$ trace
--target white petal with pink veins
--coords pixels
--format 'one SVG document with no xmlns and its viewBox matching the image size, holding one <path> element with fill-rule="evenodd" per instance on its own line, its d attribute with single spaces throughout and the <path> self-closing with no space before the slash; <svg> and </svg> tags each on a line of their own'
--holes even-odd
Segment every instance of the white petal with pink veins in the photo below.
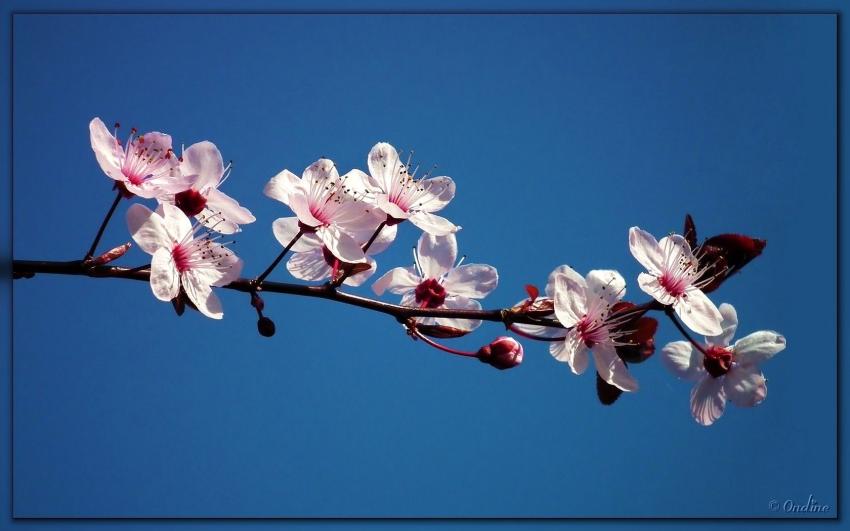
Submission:
<svg viewBox="0 0 850 531">
<path fill-rule="evenodd" d="M 710 336 L 705 338 L 708 344 L 726 347 L 730 345 L 737 329 L 738 321 L 736 310 L 731 304 L 723 303 L 718 309 L 722 317 L 721 326 L 723 332 L 717 336 Z"/>
<path fill-rule="evenodd" d="M 733 348 L 736 361 L 742 365 L 756 365 L 769 359 L 779 352 L 785 349 L 786 345 L 786 340 L 784 336 L 772 331 L 759 331 L 746 336 L 736 341 Z"/>
<path fill-rule="evenodd" d="M 400 160 L 396 150 L 392 145 L 382 142 L 375 145 L 370 151 L 367 161 L 368 168 L 371 175 L 384 193 L 388 193 L 397 181 L 407 178 L 406 168 Z"/>
<path fill-rule="evenodd" d="M 340 260 L 350 264 L 366 262 L 366 257 L 360 245 L 354 241 L 352 237 L 345 233 L 335 226 L 324 226 L 317 229 L 316 233 L 330 252 Z"/>
<path fill-rule="evenodd" d="M 178 272 L 173 261 L 170 250 L 164 247 L 157 250 L 153 255 L 151 260 L 150 275 L 150 286 L 156 298 L 162 301 L 170 301 L 178 295 L 180 286 Z"/>
<path fill-rule="evenodd" d="M 172 238 L 169 234 L 163 218 L 143 205 L 137 203 L 130 206 L 127 212 L 126 217 L 128 228 L 132 238 L 143 251 L 149 254 L 153 254 L 159 249 L 163 247 L 168 247 L 169 249 L 173 242 Z"/>
<path fill-rule="evenodd" d="M 592 270 L 587 274 L 586 281 L 588 292 L 587 297 L 591 298 L 604 300 L 607 304 L 612 305 L 618 301 L 625 295 L 626 289 L 626 284 L 625 280 L 620 273 L 614 270 Z"/>
<path fill-rule="evenodd" d="M 266 185 L 263 192 L 267 196 L 288 205 L 290 195 L 294 193 L 302 194 L 306 194 L 306 189 L 301 179 L 288 170 L 285 169 L 270 180 Z"/>
<path fill-rule="evenodd" d="M 624 391 L 631 392 L 637 391 L 639 386 L 637 381 L 631 374 L 623 361 L 619 358 L 614 347 L 609 345 L 598 344 L 594 346 L 592 350 L 597 371 L 602 380 Z"/>
<path fill-rule="evenodd" d="M 279 218 L 274 221 L 272 227 L 275 238 L 277 239 L 281 246 L 286 247 L 298 233 L 301 229 L 298 218 L 296 217 L 290 217 L 286 218 Z M 304 233 L 299 239 L 290 249 L 294 252 L 305 252 L 322 245 L 321 240 L 313 233 Z"/>
<path fill-rule="evenodd" d="M 574 330 L 566 331 L 566 336 L 565 340 L 552 342 L 549 347 L 550 353 L 555 359 L 561 362 L 567 363 L 574 374 L 580 375 L 585 372 L 589 364 L 589 350 L 585 344 Z"/>
<path fill-rule="evenodd" d="M 662 350 L 662 354 L 661 359 L 663 364 L 671 373 L 680 378 L 693 381 L 702 378 L 705 374 L 705 370 L 703 364 L 703 354 L 697 350 L 687 341 L 676 341 L 667 344 Z"/>
<path fill-rule="evenodd" d="M 663 273 L 665 265 L 665 258 L 663 253 L 659 244 L 653 236 L 647 232 L 637 227 L 632 227 L 629 232 L 629 244 L 630 250 L 634 258 L 653 275 L 657 276 Z"/>
<path fill-rule="evenodd" d="M 451 234 L 460 230 L 460 227 L 455 225 L 445 218 L 437 215 L 420 211 L 410 215 L 409 220 L 416 226 L 427 233 L 433 234 L 438 236 Z"/>
<path fill-rule="evenodd" d="M 702 291 L 697 288 L 691 287 L 686 290 L 685 294 L 677 299 L 673 306 L 676 313 L 685 325 L 695 332 L 707 336 L 719 336 L 723 331 L 721 324 L 723 318 L 716 306 Z"/>
<path fill-rule="evenodd" d="M 222 305 L 217 295 L 213 292 L 211 287 L 205 283 L 203 278 L 199 278 L 192 269 L 181 274 L 181 279 L 184 290 L 190 299 L 201 313 L 213 319 L 221 319 L 223 315 Z"/>
<path fill-rule="evenodd" d="M 241 231 L 239 225 L 253 223 L 256 219 L 247 208 L 241 206 L 236 200 L 216 189 L 212 189 L 207 192 L 207 209 L 213 213 L 212 217 L 208 211 L 201 223 L 208 227 L 215 226 L 214 231 L 224 234 L 231 234 Z"/>
<path fill-rule="evenodd" d="M 411 268 L 405 268 L 397 267 L 387 272 L 374 283 L 372 288 L 375 293 L 380 296 L 386 291 L 390 291 L 391 293 L 403 295 L 413 291 L 422 280 L 419 276 L 414 273 Z"/>
<path fill-rule="evenodd" d="M 638 282 L 640 289 L 662 304 L 667 305 L 671 305 L 675 303 L 677 299 L 670 294 L 660 283 L 658 278 L 652 275 L 645 273 L 640 273 L 638 277 Z"/>
<path fill-rule="evenodd" d="M 692 417 L 699 423 L 704 426 L 708 426 L 712 424 L 722 416 L 725 409 L 726 399 L 722 378 L 715 378 L 707 375 L 692 388 L 690 400 Z"/>
<path fill-rule="evenodd" d="M 437 279 L 448 272 L 454 265 L 457 259 L 458 250 L 456 238 L 453 233 L 443 236 L 436 236 L 426 232 L 421 234 L 417 243 L 417 249 L 418 263 L 421 268 L 423 278 L 432 278 Z"/>
<path fill-rule="evenodd" d="M 100 118 L 94 118 L 89 125 L 91 146 L 94 152 L 99 165 L 106 175 L 113 179 L 123 181 L 127 179 L 121 171 L 121 164 L 124 156 L 123 151 L 117 140 L 107 128 Z"/>
<path fill-rule="evenodd" d="M 470 298 L 481 299 L 485 297 L 497 287 L 498 283 L 498 274 L 496 269 L 490 265 L 478 264 L 468 264 L 451 269 L 446 276 L 443 283 L 444 288 L 450 293 Z"/>
<path fill-rule="evenodd" d="M 194 183 L 195 189 L 202 190 L 207 187 L 217 187 L 224 172 L 224 166 L 221 154 L 217 147 L 211 142 L 207 141 L 203 141 L 192 145 L 185 149 L 182 153 L 182 162 L 180 162 L 180 170 L 183 175 L 196 175 L 197 178 Z"/>
<path fill-rule="evenodd" d="M 587 312 L 586 289 L 585 281 L 579 277 L 574 277 L 566 275 L 558 275 L 555 280 L 555 292 L 554 303 L 556 316 L 563 326 L 567 327 L 571 327 L 581 320 Z"/>
<path fill-rule="evenodd" d="M 723 384 L 725 392 L 729 400 L 737 406 L 742 407 L 752 407 L 759 404 L 765 399 L 767 394 L 766 381 L 762 373 L 755 367 L 743 367 L 739 366 L 733 368 L 725 375 Z"/>
</svg>

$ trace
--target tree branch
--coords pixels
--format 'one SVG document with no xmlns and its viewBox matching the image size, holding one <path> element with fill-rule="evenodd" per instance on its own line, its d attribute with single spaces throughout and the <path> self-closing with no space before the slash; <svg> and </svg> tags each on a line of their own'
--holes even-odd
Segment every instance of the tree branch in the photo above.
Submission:
<svg viewBox="0 0 850 531">
<path fill-rule="evenodd" d="M 479 320 L 492 322 L 530 324 L 559 328 L 565 328 L 555 319 L 537 318 L 507 309 L 479 310 L 445 309 L 436 309 L 409 307 L 388 303 L 340 291 L 328 284 L 320 285 L 306 285 L 290 283 L 264 281 L 258 284 L 251 279 L 240 278 L 222 288 L 249 293 L 255 291 L 269 293 L 278 293 L 325 299 L 363 308 L 393 316 L 398 322 L 403 322 L 412 317 L 437 317 Z M 103 266 L 87 267 L 80 261 L 47 261 L 13 260 L 13 278 L 29 278 L 37 274 L 52 274 L 127 279 L 147 282 L 150 278 L 150 270 L 148 266 L 133 268 L 114 266 Z"/>
</svg>

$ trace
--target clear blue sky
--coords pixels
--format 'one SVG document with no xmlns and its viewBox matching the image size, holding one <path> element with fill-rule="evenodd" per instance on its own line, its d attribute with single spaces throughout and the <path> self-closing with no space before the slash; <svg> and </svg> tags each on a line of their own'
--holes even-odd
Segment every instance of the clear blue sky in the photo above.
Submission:
<svg viewBox="0 0 850 531">
<path fill-rule="evenodd" d="M 219 323 L 191 313 L 179 318 L 142 283 L 43 276 L 14 285 L 14 511 L 20 515 L 233 515 L 653 516 L 770 515 L 769 499 L 835 502 L 835 18 L 831 16 L 39 16 L 15 17 L 14 257 L 63 260 L 81 257 L 113 195 L 89 148 L 87 124 L 92 117 L 171 133 L 178 145 L 211 139 L 235 165 L 225 189 L 259 218 L 236 239 L 248 275 L 258 274 L 279 251 L 270 222 L 290 212 L 261 193 L 266 180 L 285 167 L 297 172 L 322 155 L 344 168 L 364 167 L 367 151 L 376 141 L 391 141 L 456 179 L 458 194 L 444 214 L 464 227 L 458 236 L 461 253 L 499 268 L 501 283 L 484 307 L 508 306 L 523 296 L 524 283 L 543 285 L 549 271 L 560 264 L 622 271 L 634 300 L 644 300 L 634 281 L 640 269 L 627 250 L 627 229 L 636 224 L 657 234 L 680 230 L 684 213 L 693 213 L 702 236 L 740 230 L 769 240 L 765 254 L 712 296 L 737 306 L 743 333 L 772 327 L 786 335 L 790 347 L 764 366 L 770 392 L 764 404 L 751 410 L 733 408 L 710 430 L 694 424 L 688 412 L 689 384 L 674 380 L 655 358 L 634 370 L 643 388 L 607 409 L 597 403 L 592 374 L 576 377 L 538 344 L 527 344 L 525 364 L 505 373 L 413 343 L 390 318 L 322 301 L 267 296 L 267 313 L 279 326 L 274 339 L 258 337 L 247 295 L 224 291 L 225 319 Z M 407 264 L 419 230 L 404 224 L 395 247 L 378 257 L 381 269 Z M 104 247 L 129 240 L 123 220 L 126 202 L 104 237 Z M 503 331 L 491 323 L 457 344 L 475 348 Z M 678 338 L 670 323 L 661 323 L 658 345 Z M 122 262 L 135 266 L 149 259 L 136 248 Z M 289 280 L 282 266 L 271 278 Z"/>
</svg>

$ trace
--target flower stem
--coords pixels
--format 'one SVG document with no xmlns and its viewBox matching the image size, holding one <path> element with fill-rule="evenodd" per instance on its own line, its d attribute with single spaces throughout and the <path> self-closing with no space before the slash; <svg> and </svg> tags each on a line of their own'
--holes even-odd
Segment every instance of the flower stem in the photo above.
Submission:
<svg viewBox="0 0 850 531">
<path fill-rule="evenodd" d="M 414 337 L 420 339 L 427 344 L 442 351 L 452 354 L 467 357 L 477 357 L 477 353 L 462 351 L 438 343 L 420 332 L 414 322 L 408 326 Z"/>
<path fill-rule="evenodd" d="M 339 260 L 336 260 L 332 276 L 331 285 L 334 287 L 340 287 L 346 279 L 351 276 L 350 272 L 346 271 L 338 278 L 336 278 Z M 362 248 L 362 249 L 365 254 L 377 238 L 383 229 L 387 224 L 386 220 L 379 225 L 366 243 Z"/>
<path fill-rule="evenodd" d="M 538 336 L 525 332 L 518 328 L 513 324 L 508 325 L 509 330 L 516 334 L 529 339 L 545 342 L 551 342 L 562 341 L 566 339 L 566 336 L 554 337 L 550 338 L 548 337 Z"/>
<path fill-rule="evenodd" d="M 706 351 L 702 345 L 694 339 L 683 325 L 679 321 L 671 307 L 667 307 L 664 312 L 669 318 L 684 337 L 699 351 L 704 355 L 708 355 Z"/>
<path fill-rule="evenodd" d="M 107 226 L 119 203 L 123 196 L 122 191 L 119 189 L 111 206 L 103 220 L 89 249 L 83 260 L 83 262 L 92 258 Z"/>
<path fill-rule="evenodd" d="M 298 240 L 303 236 L 304 232 L 303 229 L 297 233 L 273 262 L 269 265 L 267 269 L 252 281 L 255 287 L 259 287 L 266 278 L 276 267 Z"/>
</svg>

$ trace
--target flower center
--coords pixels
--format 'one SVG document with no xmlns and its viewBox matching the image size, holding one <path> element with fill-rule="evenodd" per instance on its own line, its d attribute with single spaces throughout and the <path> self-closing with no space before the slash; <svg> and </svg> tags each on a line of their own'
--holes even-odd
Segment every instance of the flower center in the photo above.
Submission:
<svg viewBox="0 0 850 531">
<path fill-rule="evenodd" d="M 188 216 L 191 217 L 200 214 L 206 206 L 207 198 L 199 192 L 193 189 L 189 189 L 175 195 L 175 205 Z"/>
<path fill-rule="evenodd" d="M 588 348 L 592 348 L 596 344 L 604 342 L 608 337 L 608 333 L 606 327 L 602 326 L 601 322 L 597 320 L 593 320 L 586 315 L 576 324 L 576 330 L 580 338 Z"/>
<path fill-rule="evenodd" d="M 175 243 L 172 249 L 172 257 L 175 263 L 177 270 L 181 273 L 191 268 L 190 267 L 191 249 L 187 246 L 179 243 Z"/>
<path fill-rule="evenodd" d="M 432 278 L 422 282 L 415 288 L 415 300 L 421 307 L 428 308 L 438 308 L 444 303 L 446 296 L 446 290 L 437 280 Z"/>
<path fill-rule="evenodd" d="M 659 279 L 660 285 L 672 296 L 677 298 L 683 295 L 690 284 L 690 279 L 686 276 L 678 276 L 665 272 Z"/>
<path fill-rule="evenodd" d="M 707 347 L 703 363 L 706 370 L 712 377 L 717 378 L 727 373 L 730 369 L 734 360 L 734 355 L 732 351 L 726 347 L 716 346 Z"/>
</svg>

